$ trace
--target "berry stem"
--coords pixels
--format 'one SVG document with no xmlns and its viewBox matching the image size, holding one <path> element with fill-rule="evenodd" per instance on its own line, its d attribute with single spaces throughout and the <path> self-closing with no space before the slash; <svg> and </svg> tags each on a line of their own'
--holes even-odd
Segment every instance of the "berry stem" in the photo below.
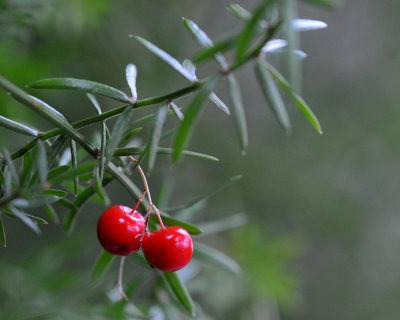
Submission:
<svg viewBox="0 0 400 320">
<path fill-rule="evenodd" d="M 121 297 L 127 301 L 128 301 L 128 298 L 123 290 L 122 283 L 123 273 L 125 258 L 127 257 L 123 256 L 122 255 L 120 262 L 119 273 L 117 287 L 118 285 L 119 294 L 120 292 Z"/>
<path fill-rule="evenodd" d="M 147 190 L 145 189 L 142 194 L 140 198 L 132 210 L 131 213 L 132 215 L 135 212 L 142 201 L 144 197 L 147 192 Z"/>
<path fill-rule="evenodd" d="M 146 193 L 147 193 L 147 195 L 149 202 L 150 209 L 153 209 L 156 214 L 159 221 L 160 225 L 162 229 L 165 229 L 165 227 L 161 218 L 160 212 L 159 211 L 153 202 L 151 197 L 150 190 L 148 184 L 147 179 L 145 175 L 143 170 L 139 164 L 137 167 L 140 173 L 145 188 L 143 193 L 142 196 Z M 136 164 L 138 162 L 137 161 L 134 157 L 130 156 L 127 157 L 132 161 L 132 162 Z M 140 198 L 143 199 L 142 197 Z"/>
</svg>

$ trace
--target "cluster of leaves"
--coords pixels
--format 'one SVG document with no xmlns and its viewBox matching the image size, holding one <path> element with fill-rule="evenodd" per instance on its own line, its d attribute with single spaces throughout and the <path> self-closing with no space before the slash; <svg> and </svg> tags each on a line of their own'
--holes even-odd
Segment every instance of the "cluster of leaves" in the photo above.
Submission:
<svg viewBox="0 0 400 320">
<path fill-rule="evenodd" d="M 129 176 L 145 159 L 148 171 L 153 170 L 158 154 L 172 154 L 172 164 L 177 165 L 183 156 L 191 156 L 213 161 L 219 160 L 212 156 L 186 150 L 197 120 L 207 100 L 211 101 L 223 111 L 233 117 L 236 127 L 242 152 L 246 151 L 248 143 L 246 117 L 239 84 L 233 73 L 246 63 L 253 63 L 256 75 L 264 96 L 277 119 L 287 133 L 291 130 L 290 120 L 278 86 L 285 91 L 317 131 L 321 133 L 320 125 L 315 115 L 301 97 L 293 90 L 291 85 L 267 60 L 269 52 L 268 47 L 284 26 L 294 29 L 292 21 L 286 22 L 279 1 L 264 1 L 253 14 L 236 4 L 229 6 L 230 11 L 245 22 L 243 29 L 215 43 L 190 19 L 183 19 L 184 25 L 202 48 L 193 58 L 182 63 L 160 48 L 138 36 L 130 36 L 165 62 L 190 82 L 188 86 L 173 92 L 153 98 L 139 99 L 136 88 L 137 68 L 132 63 L 126 67 L 126 78 L 131 90 L 131 95 L 104 84 L 82 79 L 62 78 L 40 80 L 30 84 L 31 89 L 64 89 L 84 92 L 97 114 L 70 124 L 63 114 L 39 99 L 30 95 L 1 76 L 0 85 L 17 100 L 53 124 L 55 129 L 43 132 L 0 115 L 0 125 L 16 132 L 35 138 L 13 154 L 3 149 L 0 167 L 0 239 L 6 245 L 6 235 L 1 215 L 17 219 L 36 232 L 41 233 L 38 224 L 47 223 L 45 218 L 27 213 L 35 208 L 43 208 L 50 219 L 56 223 L 60 221 L 57 211 L 59 207 L 68 209 L 64 221 L 66 230 L 71 231 L 81 207 L 91 199 L 99 201 L 108 206 L 110 202 L 104 187 L 115 179 L 137 200 L 141 194 L 141 188 L 132 182 Z M 184 309 L 194 315 L 194 306 L 189 294 L 183 283 L 175 273 L 159 273 L 160 278 L 164 280 Z M 203 245 L 196 245 L 195 258 L 211 262 L 235 274 L 239 272 L 237 264 L 220 252 Z M 216 188 L 178 208 L 166 209 L 162 217 L 165 224 L 181 226 L 194 235 L 202 233 L 201 229 L 188 223 L 169 216 L 195 205 L 222 188 Z M 214 58 L 219 67 L 217 72 L 204 79 L 197 79 L 195 63 Z M 153 122 L 151 133 L 146 144 L 140 147 L 129 147 L 129 143 L 137 136 L 145 122 Z M 213 92 L 224 76 L 228 81 L 231 109 Z M 114 257 L 105 252 L 99 258 L 93 273 L 94 280 L 100 278 Z M 104 112 L 94 95 L 102 95 L 125 104 Z M 83 135 L 79 129 L 96 123 L 100 123 L 99 138 L 92 141 Z M 133 110 L 151 105 L 158 105 L 157 111 L 143 118 L 132 121 Z M 178 99 L 194 92 L 193 98 L 184 112 L 175 103 Z M 175 114 L 179 122 L 172 130 L 165 132 L 165 124 L 170 114 Z M 218 222 L 210 226 L 211 230 L 222 230 L 236 225 Z M 159 147 L 160 141 L 173 135 L 172 147 Z M 228 50 L 234 51 L 233 62 L 229 62 L 223 53 Z M 118 116 L 112 129 L 108 128 L 106 120 Z M 138 157 L 136 165 L 126 159 L 127 155 Z M 288 60 L 297 58 L 289 50 Z M 228 182 L 236 181 L 238 177 L 233 177 Z M 148 205 L 144 200 L 143 204 L 146 210 Z"/>
</svg>

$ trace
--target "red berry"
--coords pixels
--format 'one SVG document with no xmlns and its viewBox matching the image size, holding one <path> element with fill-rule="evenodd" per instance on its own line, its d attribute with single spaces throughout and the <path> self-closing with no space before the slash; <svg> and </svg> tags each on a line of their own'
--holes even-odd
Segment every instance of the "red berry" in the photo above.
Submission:
<svg viewBox="0 0 400 320">
<path fill-rule="evenodd" d="M 142 247 L 145 257 L 152 266 L 166 272 L 171 272 L 179 270 L 188 264 L 193 254 L 193 243 L 190 234 L 185 229 L 174 226 L 151 232 L 150 234 L 146 233 L 143 238 Z"/>
<path fill-rule="evenodd" d="M 100 242 L 104 249 L 113 254 L 118 255 L 128 255 L 139 250 L 141 239 L 140 235 L 143 234 L 146 221 L 140 213 L 136 211 L 132 212 L 132 209 L 128 207 L 120 205 L 116 205 L 106 210 L 101 216 L 98 221 L 97 228 L 97 234 Z"/>
</svg>

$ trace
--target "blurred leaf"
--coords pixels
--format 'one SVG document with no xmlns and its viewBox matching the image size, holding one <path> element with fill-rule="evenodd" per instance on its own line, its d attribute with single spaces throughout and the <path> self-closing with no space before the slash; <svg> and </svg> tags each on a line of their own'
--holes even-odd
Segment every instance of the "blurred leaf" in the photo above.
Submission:
<svg viewBox="0 0 400 320">
<path fill-rule="evenodd" d="M 217 107 L 227 114 L 230 115 L 230 111 L 229 109 L 221 99 L 213 92 L 211 92 L 209 96 L 209 100 L 213 102 Z"/>
<path fill-rule="evenodd" d="M 150 42 L 138 36 L 133 35 L 129 36 L 136 40 L 144 46 L 150 51 L 156 55 L 161 59 L 168 64 L 183 76 L 187 79 L 192 82 L 196 82 L 197 78 L 184 68 L 180 62 L 167 53 Z"/>
<path fill-rule="evenodd" d="M 111 162 L 110 161 L 107 165 L 108 170 L 114 178 L 118 181 L 125 187 L 128 192 L 133 198 L 138 200 L 141 196 L 142 192 L 142 190 L 138 188 L 124 172 L 120 170 Z M 142 202 L 143 205 L 147 207 L 149 206 L 148 202 L 145 197 Z"/>
<path fill-rule="evenodd" d="M 49 217 L 54 221 L 54 223 L 58 224 L 59 222 L 59 218 L 55 210 L 52 205 L 49 204 L 44 206 L 44 209 Z"/>
<path fill-rule="evenodd" d="M 173 101 L 168 104 L 169 105 L 171 109 L 179 120 L 182 121 L 184 119 L 184 115 L 183 114 L 177 105 L 176 105 Z"/>
<path fill-rule="evenodd" d="M 201 87 L 199 91 L 194 98 L 190 104 L 186 112 L 184 118 L 181 122 L 175 137 L 174 146 L 174 151 L 172 155 L 173 161 L 176 165 L 182 154 L 183 148 L 187 145 L 190 135 L 193 130 L 195 123 L 195 121 L 198 117 L 204 103 L 210 93 L 217 84 L 221 76 L 214 76 L 206 81 Z"/>
<path fill-rule="evenodd" d="M 239 136 L 239 140 L 243 155 L 245 153 L 248 145 L 248 140 L 247 125 L 242 98 L 239 85 L 236 79 L 233 74 L 228 74 L 228 82 L 229 90 L 231 101 L 233 107 L 232 112 L 235 122 L 237 131 Z"/>
<path fill-rule="evenodd" d="M 99 175 L 100 181 L 102 181 L 104 173 L 104 168 L 106 159 L 105 154 L 106 150 L 107 132 L 107 128 L 104 120 L 100 122 L 101 126 L 101 134 L 100 151 L 100 155 L 98 156 L 99 160 L 99 170 L 100 168 Z M 88 93 L 87 95 L 90 100 L 97 111 L 99 115 L 103 113 L 100 106 L 96 98 L 92 95 Z"/>
<path fill-rule="evenodd" d="M 36 160 L 36 161 L 38 172 L 39 179 L 41 184 L 45 183 L 47 180 L 48 170 L 48 166 L 47 155 L 46 150 L 43 144 L 39 139 L 37 142 L 38 152 L 38 154 Z"/>
<path fill-rule="evenodd" d="M 243 7 L 236 3 L 231 3 L 233 4 L 228 5 L 227 9 L 233 14 L 240 19 L 247 21 L 251 19 L 252 17 L 252 13 L 247 10 L 243 8 Z"/>
<path fill-rule="evenodd" d="M 186 310 L 193 316 L 195 316 L 195 308 L 193 302 L 189 293 L 186 287 L 179 277 L 175 272 L 159 272 L 161 277 L 174 295 L 183 307 Z"/>
<path fill-rule="evenodd" d="M 37 154 L 36 152 L 32 152 L 30 153 L 25 153 L 23 157 L 23 166 L 22 170 L 20 174 L 20 178 L 21 186 L 24 186 L 28 184 L 32 175 L 33 171 L 32 169 L 35 162 L 35 158 Z"/>
<path fill-rule="evenodd" d="M 47 189 L 43 191 L 42 194 L 47 195 L 53 195 L 59 197 L 64 197 L 68 194 L 67 192 L 63 190 L 53 189 Z"/>
<path fill-rule="evenodd" d="M 174 208 L 170 208 L 166 209 L 166 211 L 171 212 L 176 212 L 191 207 L 200 202 L 222 191 L 228 187 L 232 184 L 240 180 L 241 180 L 242 176 L 241 175 L 237 175 L 232 177 L 227 181 L 222 184 L 209 188 L 209 191 L 208 191 L 201 195 L 187 202 L 182 206 Z"/>
<path fill-rule="evenodd" d="M 185 26 L 201 46 L 209 48 L 213 46 L 213 43 L 206 33 L 198 27 L 198 25 L 190 19 L 182 18 Z"/>
<path fill-rule="evenodd" d="M 72 169 L 75 169 L 77 166 L 77 155 L 76 144 L 74 140 L 72 138 L 70 141 L 70 147 L 71 159 Z M 74 188 L 74 192 L 75 196 L 77 195 L 79 187 L 79 181 L 78 176 L 76 176 L 73 178 Z"/>
<path fill-rule="evenodd" d="M 90 186 L 86 187 L 83 191 L 79 193 L 75 199 L 74 203 L 70 209 L 71 209 L 68 213 L 65 222 L 65 229 L 70 232 L 73 226 L 78 212 L 81 207 L 95 194 L 95 190 L 91 184 Z M 110 177 L 104 176 L 102 183 L 103 187 L 109 183 L 113 180 L 112 177 Z"/>
<path fill-rule="evenodd" d="M 248 220 L 246 215 L 242 213 L 237 213 L 239 214 L 232 215 L 225 218 L 214 221 L 206 222 L 208 223 L 203 223 L 200 227 L 203 231 L 203 232 L 202 236 L 221 232 L 242 226 L 246 224 Z"/>
<path fill-rule="evenodd" d="M 32 215 L 28 214 L 25 213 L 26 216 L 32 219 L 35 223 L 40 224 L 48 224 L 48 222 L 42 218 Z"/>
<path fill-rule="evenodd" d="M 1 215 L 1 212 L 0 214 L 0 239 L 4 247 L 6 247 L 6 236 L 4 226 Z"/>
<path fill-rule="evenodd" d="M 327 0 L 302 0 L 303 2 L 308 3 L 313 5 L 317 5 L 332 9 L 336 8 L 337 6 L 336 0 L 335 2 Z"/>
<path fill-rule="evenodd" d="M 14 199 L 11 203 L 15 206 L 21 208 L 31 208 L 42 207 L 42 206 L 56 202 L 60 200 L 60 197 L 52 195 L 35 195 L 34 198 L 28 199 L 22 198 L 18 198 Z"/>
<path fill-rule="evenodd" d="M 115 257 L 116 256 L 106 251 L 103 251 L 99 257 L 95 265 L 91 274 L 91 280 L 94 281 L 98 281 L 104 274 L 107 270 L 111 263 Z"/>
<path fill-rule="evenodd" d="M 259 21 L 262 17 L 265 11 L 267 4 L 267 2 L 266 2 L 258 8 L 255 12 L 251 19 L 249 20 L 248 21 L 244 29 L 240 35 L 237 42 L 236 55 L 236 61 L 241 61 L 243 58 L 246 52 L 249 47 L 254 35 Z"/>
<path fill-rule="evenodd" d="M 296 104 L 316 130 L 322 135 L 322 132 L 320 124 L 317 118 L 301 96 L 300 96 L 293 91 L 290 85 L 284 77 L 270 64 L 265 61 L 260 60 L 260 62 L 264 68 L 268 70 L 275 79 L 280 86 L 288 93 L 289 93 Z"/>
<path fill-rule="evenodd" d="M 200 243 L 195 243 L 194 249 L 193 256 L 199 260 L 213 265 L 231 273 L 234 275 L 240 275 L 241 271 L 240 267 L 237 262 L 232 259 L 223 253 L 208 246 Z"/>
<path fill-rule="evenodd" d="M 81 91 L 89 93 L 97 94 L 105 96 L 121 102 L 129 102 L 129 97 L 123 92 L 110 86 L 92 81 L 80 79 L 68 78 L 50 78 L 36 81 L 28 85 L 29 87 L 37 89 L 64 89 Z"/>
<path fill-rule="evenodd" d="M 183 21 L 185 26 L 189 31 L 197 42 L 202 46 L 206 48 L 210 48 L 214 47 L 214 43 L 212 41 L 204 31 L 200 29 L 196 23 L 191 20 L 184 18 L 183 17 Z M 217 61 L 221 66 L 224 70 L 228 68 L 228 64 L 225 59 L 220 52 L 216 52 L 215 51 L 214 56 Z"/>
<path fill-rule="evenodd" d="M 97 167 L 95 171 L 95 181 L 96 191 L 103 203 L 103 204 L 107 206 L 110 205 L 110 200 L 102 185 L 102 180 L 101 182 L 100 177 L 99 168 Z"/>
<path fill-rule="evenodd" d="M 186 58 L 183 62 L 183 67 L 195 77 L 197 78 L 196 75 L 196 67 L 193 62 L 187 59 Z"/>
<path fill-rule="evenodd" d="M 153 128 L 149 144 L 149 152 L 147 160 L 148 160 L 148 168 L 151 172 L 153 168 L 155 163 L 157 153 L 157 149 L 160 139 L 162 133 L 162 129 L 167 116 L 168 109 L 168 105 L 164 102 L 159 108 L 156 114 L 155 122 Z"/>
<path fill-rule="evenodd" d="M 33 231 L 38 234 L 41 234 L 41 231 L 35 222 L 24 213 L 20 211 L 16 208 L 11 206 L 9 208 L 12 214 Z"/>
<path fill-rule="evenodd" d="M 106 158 L 105 163 L 107 163 L 110 161 L 114 154 L 114 152 L 118 145 L 123 134 L 125 128 L 130 119 L 132 114 L 132 110 L 131 106 L 127 106 L 126 108 L 119 117 L 116 122 L 111 133 L 111 136 L 107 144 L 105 155 Z"/>
<path fill-rule="evenodd" d="M 68 137 L 66 134 L 61 134 L 61 135 L 56 138 L 56 139 L 52 144 L 48 152 L 48 165 L 51 166 L 56 158 L 59 156 L 60 156 L 61 148 L 62 150 L 64 144 Z"/>
<path fill-rule="evenodd" d="M 161 215 L 163 223 L 167 226 L 176 226 L 181 227 L 188 231 L 191 235 L 198 235 L 202 233 L 203 231 L 197 227 L 192 224 L 176 219 L 173 218 L 163 213 Z M 156 215 L 152 215 L 151 218 L 151 222 L 159 224 L 158 217 L 157 219 Z"/>
<path fill-rule="evenodd" d="M 115 156 L 124 156 L 144 153 L 145 148 L 141 147 L 135 147 L 131 148 L 119 148 L 115 150 Z M 213 156 L 201 153 L 199 153 L 191 151 L 183 150 L 182 153 L 183 155 L 188 156 L 194 157 L 206 160 L 215 161 L 219 161 L 219 159 Z M 157 153 L 162 154 L 171 154 L 173 153 L 173 149 L 169 148 L 159 147 L 156 148 Z"/>
<path fill-rule="evenodd" d="M 278 89 L 271 75 L 259 62 L 255 62 L 255 72 L 260 86 L 264 96 L 268 104 L 279 123 L 283 128 L 288 135 L 291 131 L 291 125 L 289 117 L 285 106 Z"/>
<path fill-rule="evenodd" d="M 81 174 L 89 172 L 93 170 L 93 168 L 97 165 L 96 161 L 90 161 L 79 165 L 76 167 L 52 177 L 51 176 L 51 180 L 49 176 L 49 181 L 54 184 L 62 182 L 65 180 L 71 179 Z"/>
<path fill-rule="evenodd" d="M 49 171 L 48 176 L 48 180 L 50 180 L 55 177 L 64 173 L 69 170 L 70 170 L 71 166 L 67 165 L 63 165 L 55 168 Z"/>
<path fill-rule="evenodd" d="M 57 204 L 71 210 L 76 208 L 76 206 L 69 200 L 64 198 L 60 198 L 62 199 L 58 199 L 60 200 L 55 203 Z"/>
<path fill-rule="evenodd" d="M 133 64 L 128 64 L 126 68 L 126 79 L 129 87 L 131 91 L 132 97 L 134 102 L 136 102 L 138 96 L 137 94 L 136 83 L 137 73 L 137 69 L 135 65 Z"/>
<path fill-rule="evenodd" d="M 230 37 L 215 43 L 213 47 L 207 48 L 201 50 L 193 57 L 193 61 L 195 62 L 199 62 L 204 60 L 226 50 L 227 50 L 235 43 L 236 37 Z"/>
<path fill-rule="evenodd" d="M 11 158 L 10 154 L 7 149 L 4 148 L 3 151 L 3 155 L 5 160 L 7 164 L 7 167 L 11 176 L 11 180 L 17 185 L 21 184 L 20 183 L 19 177 L 16 170 L 14 163 Z"/>
<path fill-rule="evenodd" d="M 122 136 L 119 143 L 118 147 L 122 147 L 123 146 L 130 142 L 131 139 L 139 132 L 144 128 L 141 127 L 139 127 L 129 131 Z M 118 150 L 117 148 L 116 150 Z"/>
<path fill-rule="evenodd" d="M 0 115 L 0 126 L 4 127 L 11 130 L 25 135 L 37 137 L 41 135 L 42 134 L 41 132 L 37 130 L 15 121 L 7 118 Z"/>
<path fill-rule="evenodd" d="M 327 25 L 325 22 L 311 19 L 294 19 L 293 21 L 292 19 L 292 24 L 293 28 L 297 31 L 307 31 L 318 30 L 323 29 L 327 27 Z"/>
<path fill-rule="evenodd" d="M 8 166 L 4 169 L 4 195 L 6 198 L 11 196 L 12 190 L 12 178 L 11 173 Z"/>
</svg>

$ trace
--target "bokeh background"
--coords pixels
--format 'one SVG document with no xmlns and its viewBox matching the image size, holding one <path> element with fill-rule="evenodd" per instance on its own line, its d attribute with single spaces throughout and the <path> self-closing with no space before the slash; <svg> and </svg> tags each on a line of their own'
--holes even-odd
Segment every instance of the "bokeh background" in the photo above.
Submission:
<svg viewBox="0 0 400 320">
<path fill-rule="evenodd" d="M 291 107 L 293 133 L 289 137 L 285 135 L 266 106 L 250 65 L 237 72 L 247 112 L 250 145 L 246 156 L 241 155 L 232 120 L 213 106 L 208 104 L 191 142 L 190 149 L 215 155 L 222 160 L 217 164 L 187 158 L 174 173 L 169 168 L 169 158 L 159 156 L 156 169 L 149 178 L 152 189 L 158 190 L 163 180 L 174 185 L 169 205 L 178 205 L 236 174 L 242 174 L 242 180 L 209 200 L 191 219 L 199 224 L 241 213 L 247 216 L 247 225 L 218 235 L 204 236 L 198 239 L 224 251 L 239 262 L 243 271 L 240 278 L 205 265 L 202 276 L 195 277 L 187 284 L 204 311 L 213 319 L 281 319 L 298 320 L 327 319 L 399 319 L 400 280 L 399 147 L 398 76 L 400 72 L 400 45 L 395 34 L 400 28 L 399 1 L 343 0 L 334 11 L 303 4 L 299 4 L 299 17 L 322 20 L 328 23 L 328 29 L 300 34 L 301 49 L 309 55 L 302 63 L 302 93 L 320 120 L 325 134 L 318 136 L 298 111 Z M 162 1 L 50 0 L 2 0 L 0 4 L 0 73 L 21 86 L 42 78 L 62 76 L 88 79 L 108 84 L 128 91 L 123 75 L 126 64 L 135 63 L 139 69 L 138 86 L 139 97 L 158 95 L 181 87 L 186 83 L 168 67 L 130 38 L 128 34 L 137 34 L 151 41 L 180 59 L 191 56 L 198 48 L 182 25 L 181 16 L 194 20 L 214 39 L 226 34 L 243 24 L 225 10 L 229 1 Z M 95 224 L 104 207 L 93 204 L 82 209 L 74 233 L 68 237 L 61 226 L 45 226 L 40 238 L 15 221 L 5 220 L 8 246 L 0 249 L 0 319 L 45 319 L 47 314 L 58 314 L 61 319 L 106 319 L 102 307 L 107 299 L 105 293 L 116 277 L 115 265 L 107 280 L 96 287 L 89 283 L 88 276 L 100 249 L 96 239 Z M 93 111 L 83 96 L 72 92 L 29 91 L 59 109 L 72 121 L 91 115 Z M 0 114 L 45 130 L 52 127 L 0 91 Z M 27 140 L 0 128 L 0 144 L 14 151 Z M 132 199 L 114 182 L 107 189 L 113 203 L 131 204 Z M 128 261 L 127 278 L 134 280 L 139 267 Z M 201 64 L 198 74 L 204 77 L 215 65 Z M 257 1 L 237 1 L 250 10 L 256 6 Z M 220 85 L 217 93 L 227 102 L 226 86 Z M 102 100 L 104 111 L 118 106 L 108 100 Z M 94 127 L 83 132 L 91 135 L 98 128 Z M 140 302 L 142 295 L 139 291 L 134 297 Z M 184 107 L 188 100 L 183 99 L 178 105 Z"/>
</svg>

